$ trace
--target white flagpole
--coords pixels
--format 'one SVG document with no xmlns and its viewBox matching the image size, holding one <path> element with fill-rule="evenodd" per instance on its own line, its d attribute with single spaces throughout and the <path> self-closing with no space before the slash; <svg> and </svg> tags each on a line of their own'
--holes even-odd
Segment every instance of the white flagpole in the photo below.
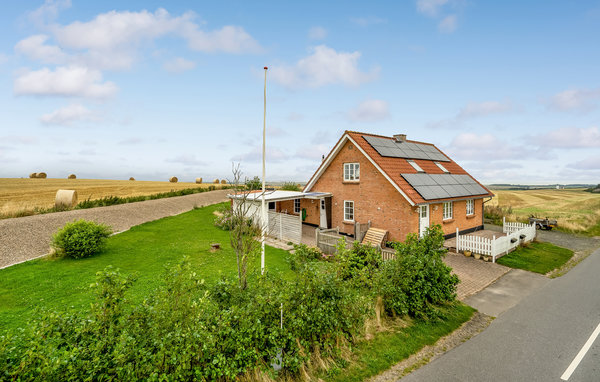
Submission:
<svg viewBox="0 0 600 382">
<path fill-rule="evenodd" d="M 265 162 L 266 140 L 266 87 L 267 73 L 268 67 L 264 66 L 265 73 L 264 96 L 263 132 L 262 159 L 262 184 L 261 211 L 262 215 L 261 254 L 261 274 L 264 274 L 265 266 L 265 242 L 266 220 L 265 189 Z"/>
</svg>

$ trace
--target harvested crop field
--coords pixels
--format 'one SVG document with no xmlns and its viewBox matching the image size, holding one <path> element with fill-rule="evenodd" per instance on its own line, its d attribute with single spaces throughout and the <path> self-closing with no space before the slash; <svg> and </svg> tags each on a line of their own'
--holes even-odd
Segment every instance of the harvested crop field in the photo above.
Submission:
<svg viewBox="0 0 600 382">
<path fill-rule="evenodd" d="M 30 210 L 37 208 L 48 208 L 53 207 L 57 189 L 72 189 L 77 191 L 79 202 L 89 198 L 93 200 L 111 196 L 124 197 L 146 195 L 192 188 L 208 188 L 211 184 L 198 184 L 190 182 L 182 182 L 172 183 L 167 180 L 163 181 L 139 181 L 117 180 L 81 179 L 30 179 L 0 178 L 0 215 L 11 215 L 19 211 Z"/>
<path fill-rule="evenodd" d="M 496 196 L 487 205 L 492 206 L 498 206 L 512 209 L 507 218 L 513 220 L 526 220 L 532 215 L 543 218 L 557 219 L 559 228 L 569 231 L 582 232 L 598 235 L 595 231 L 600 231 L 600 194 L 589 193 L 581 189 L 546 189 L 542 190 L 492 190 Z"/>
</svg>

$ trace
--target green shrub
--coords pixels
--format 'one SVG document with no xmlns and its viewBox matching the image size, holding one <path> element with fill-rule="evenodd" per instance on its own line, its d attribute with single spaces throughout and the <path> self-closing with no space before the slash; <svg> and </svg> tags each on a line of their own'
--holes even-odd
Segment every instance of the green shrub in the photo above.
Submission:
<svg viewBox="0 0 600 382">
<path fill-rule="evenodd" d="M 281 188 L 281 190 L 294 191 L 300 191 L 300 187 L 296 183 L 292 182 L 284 182 L 284 183 Z"/>
<path fill-rule="evenodd" d="M 375 277 L 382 263 L 381 253 L 375 247 L 368 245 L 363 245 L 355 241 L 351 249 L 347 249 L 344 238 L 338 244 L 335 258 L 338 266 L 337 270 L 340 278 L 343 280 L 348 280 L 352 282 L 354 286 L 362 288 L 363 287 L 371 288 Z"/>
<path fill-rule="evenodd" d="M 65 224 L 65 226 L 57 231 L 53 236 L 51 245 L 59 256 L 68 256 L 76 259 L 81 258 L 88 257 L 102 250 L 105 244 L 106 240 L 112 232 L 111 228 L 106 225 L 97 223 L 90 221 L 80 220 Z"/>
<path fill-rule="evenodd" d="M 377 283 L 377 294 L 383 297 L 384 306 L 389 313 L 399 315 L 408 315 L 419 318 L 434 317 L 439 313 L 435 306 L 455 300 L 456 294 L 456 287 L 459 281 L 456 275 L 451 274 L 451 269 L 442 260 L 446 251 L 443 247 L 444 238 L 441 226 L 435 225 L 428 228 L 425 235 L 421 239 L 415 234 L 409 234 L 405 242 L 393 244 L 396 250 L 395 259 L 384 262 Z"/>
<path fill-rule="evenodd" d="M 295 243 L 293 252 L 288 257 L 288 261 L 292 270 L 298 270 L 303 267 L 308 263 L 314 261 L 325 258 L 319 249 L 310 247 L 304 244 L 295 245 Z"/>
<path fill-rule="evenodd" d="M 249 190 L 257 190 L 262 189 L 262 180 L 257 176 L 256 176 L 252 179 L 250 179 L 246 180 L 245 185 L 246 189 Z"/>
</svg>

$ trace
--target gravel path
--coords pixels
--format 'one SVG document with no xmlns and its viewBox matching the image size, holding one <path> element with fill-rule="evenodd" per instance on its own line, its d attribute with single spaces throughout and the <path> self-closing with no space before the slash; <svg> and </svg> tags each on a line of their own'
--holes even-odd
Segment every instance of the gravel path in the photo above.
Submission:
<svg viewBox="0 0 600 382">
<path fill-rule="evenodd" d="M 214 191 L 182 196 L 112 206 L 45 214 L 0 220 L 0 269 L 47 254 L 53 233 L 67 222 L 80 219 L 92 220 L 110 225 L 116 233 L 140 224 L 165 217 L 179 214 L 191 210 L 195 205 L 199 207 L 226 201 L 229 190 L 217 190 Z"/>
</svg>

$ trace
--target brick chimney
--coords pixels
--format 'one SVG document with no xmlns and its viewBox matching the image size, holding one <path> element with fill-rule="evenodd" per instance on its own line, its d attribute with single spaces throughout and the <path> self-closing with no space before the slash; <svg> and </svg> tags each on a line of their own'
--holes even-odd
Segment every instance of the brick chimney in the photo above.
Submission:
<svg viewBox="0 0 600 382">
<path fill-rule="evenodd" d="M 397 134 L 393 136 L 396 142 L 405 142 L 406 140 L 406 134 Z"/>
</svg>

